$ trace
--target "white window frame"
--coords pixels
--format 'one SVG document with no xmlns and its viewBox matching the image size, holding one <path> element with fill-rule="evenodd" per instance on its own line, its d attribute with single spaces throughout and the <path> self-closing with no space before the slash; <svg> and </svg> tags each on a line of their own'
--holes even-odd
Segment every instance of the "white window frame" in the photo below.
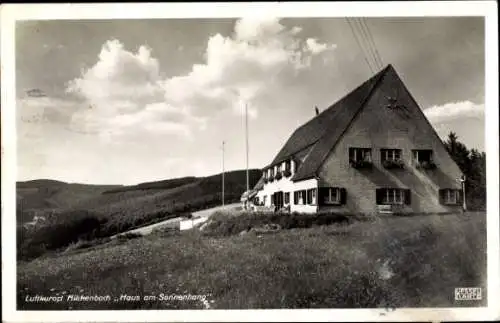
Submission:
<svg viewBox="0 0 500 323">
<path fill-rule="evenodd" d="M 395 162 L 396 161 L 401 160 L 401 155 L 402 153 L 400 149 L 384 149 L 383 151 L 384 159 L 382 160 Z M 395 156 L 399 154 L 399 156 L 397 157 Z"/>
<path fill-rule="evenodd" d="M 309 204 L 308 202 L 308 205 L 315 205 L 317 204 L 317 194 L 316 189 L 311 189 L 311 203 Z M 307 190 L 306 192 L 306 197 L 307 195 Z"/>
<path fill-rule="evenodd" d="M 458 204 L 459 198 L 459 190 L 453 189 L 449 189 L 445 190 L 445 204 L 452 205 Z"/>
<path fill-rule="evenodd" d="M 341 189 L 337 187 L 333 187 L 335 188 L 328 188 L 328 194 L 325 196 L 324 203 L 329 204 L 340 204 L 341 202 Z"/>
<path fill-rule="evenodd" d="M 434 154 L 433 150 L 429 149 L 415 149 L 417 150 L 413 150 L 413 159 L 416 164 L 419 164 L 423 162 L 433 162 L 433 154 Z M 421 161 L 419 159 L 419 151 L 429 151 L 430 153 L 430 155 L 429 160 Z"/>
<path fill-rule="evenodd" d="M 405 193 L 403 189 L 391 188 L 386 188 L 388 189 L 384 189 L 385 193 L 382 200 L 382 204 L 396 205 L 400 205 L 404 204 L 405 200 Z"/>
<path fill-rule="evenodd" d="M 353 157 L 354 157 L 353 161 L 355 162 L 362 161 L 372 162 L 371 150 L 370 148 L 366 148 L 352 147 L 354 155 Z M 358 158 L 358 154 L 361 154 L 360 158 L 359 156 Z"/>
</svg>

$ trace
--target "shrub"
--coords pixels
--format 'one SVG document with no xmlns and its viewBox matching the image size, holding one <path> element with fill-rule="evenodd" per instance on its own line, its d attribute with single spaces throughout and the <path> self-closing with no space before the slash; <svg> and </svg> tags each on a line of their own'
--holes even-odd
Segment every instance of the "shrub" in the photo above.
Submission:
<svg viewBox="0 0 500 323">
<path fill-rule="evenodd" d="M 371 168 L 372 166 L 372 162 L 369 161 L 359 160 L 358 161 L 350 160 L 350 163 L 351 167 L 358 169 L 367 168 Z"/>
<path fill-rule="evenodd" d="M 289 214 L 285 213 L 281 214 L 265 212 L 249 212 L 235 215 L 224 213 L 218 213 L 213 215 L 210 222 L 204 230 L 204 234 L 216 236 L 228 236 L 238 234 L 243 231 L 249 230 L 253 228 L 260 228 L 271 225 L 277 225 L 284 229 L 307 228 L 317 225 L 323 225 L 342 224 L 349 223 L 349 217 L 345 215 L 333 213 L 319 213 L 313 214 L 293 213 Z"/>
<path fill-rule="evenodd" d="M 391 169 L 400 169 L 404 168 L 404 162 L 401 160 L 384 160 L 383 163 L 382 162 L 384 168 Z"/>
<path fill-rule="evenodd" d="M 436 164 L 434 162 L 430 161 L 425 161 L 418 163 L 416 166 L 416 168 L 421 169 L 434 169 L 436 168 Z"/>
<path fill-rule="evenodd" d="M 100 235 L 101 227 L 106 220 L 99 215 L 85 210 L 75 210 L 59 214 L 49 222 L 42 226 L 29 229 L 22 227 L 18 227 L 17 234 L 18 232 L 17 242 L 18 246 L 17 251 L 18 258 L 24 260 L 28 260 L 39 256 L 50 250 L 54 250 L 65 247 L 80 240 L 92 240 Z"/>
</svg>

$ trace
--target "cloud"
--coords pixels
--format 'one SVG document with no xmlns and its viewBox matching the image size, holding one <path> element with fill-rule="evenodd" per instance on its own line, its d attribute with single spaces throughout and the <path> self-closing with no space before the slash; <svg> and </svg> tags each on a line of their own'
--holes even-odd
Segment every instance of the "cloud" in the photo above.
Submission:
<svg viewBox="0 0 500 323">
<path fill-rule="evenodd" d="M 209 115 L 230 108 L 239 113 L 243 111 L 243 102 L 250 103 L 250 115 L 257 117 L 257 108 L 252 104 L 261 97 L 267 96 L 271 93 L 277 96 L 282 95 L 284 87 L 303 72 L 308 70 L 317 56 L 331 55 L 336 46 L 321 43 L 311 38 L 304 40 L 296 36 L 301 31 L 300 27 L 287 28 L 279 22 L 277 18 L 266 17 L 262 18 L 245 18 L 237 21 L 233 34 L 230 38 L 218 34 L 211 36 L 207 43 L 204 64 L 195 64 L 188 74 L 167 79 L 163 84 L 166 94 L 167 101 L 172 104 L 186 106 L 196 115 Z"/>
<path fill-rule="evenodd" d="M 195 130 L 205 129 L 210 117 L 225 111 L 243 112 L 246 103 L 251 117 L 258 117 L 258 111 L 268 107 L 262 104 L 263 98 L 280 97 L 292 91 L 293 81 L 313 73 L 312 66 L 324 63 L 324 58 L 332 56 L 335 45 L 322 43 L 315 39 L 303 39 L 298 36 L 302 29 L 296 26 L 288 28 L 281 24 L 279 18 L 266 17 L 262 18 L 245 18 L 237 21 L 232 36 L 214 35 L 207 40 L 203 63 L 194 64 L 186 74 L 163 79 L 160 75 L 160 63 L 153 55 L 150 48 L 141 45 L 136 52 L 128 51 L 119 40 L 108 40 L 102 47 L 95 65 L 82 72 L 81 76 L 68 83 L 67 92 L 78 96 L 88 103 L 88 108 L 79 110 L 73 114 L 71 125 L 75 131 L 102 134 L 106 136 L 123 136 L 141 133 L 158 133 L 190 137 Z"/>
<path fill-rule="evenodd" d="M 430 121 L 434 123 L 438 123 L 452 120 L 462 118 L 484 118 L 484 104 L 476 104 L 470 101 L 462 101 L 460 102 L 453 102 L 447 103 L 443 105 L 437 106 L 433 106 L 424 110 L 424 113 Z"/>
</svg>

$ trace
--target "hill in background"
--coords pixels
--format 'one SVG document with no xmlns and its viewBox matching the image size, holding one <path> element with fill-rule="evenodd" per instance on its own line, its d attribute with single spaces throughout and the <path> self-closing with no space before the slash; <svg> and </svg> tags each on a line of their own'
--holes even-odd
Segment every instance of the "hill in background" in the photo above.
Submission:
<svg viewBox="0 0 500 323">
<path fill-rule="evenodd" d="M 16 186 L 17 208 L 17 223 L 22 224 L 30 221 L 36 216 L 46 217 L 55 213 L 59 214 L 77 210 L 83 210 L 96 212 L 107 218 L 118 216 L 125 218 L 133 216 L 134 218 L 145 217 L 152 214 L 177 212 L 188 212 L 207 206 L 220 204 L 222 199 L 221 194 L 222 186 L 220 173 L 209 177 L 184 177 L 152 182 L 148 182 L 130 186 L 110 185 L 92 185 L 68 183 L 46 179 L 18 182 Z M 225 173 L 225 201 L 229 203 L 237 201 L 246 188 L 246 170 L 238 170 Z M 250 187 L 253 187 L 261 176 L 260 170 L 252 168 L 249 172 Z"/>
</svg>

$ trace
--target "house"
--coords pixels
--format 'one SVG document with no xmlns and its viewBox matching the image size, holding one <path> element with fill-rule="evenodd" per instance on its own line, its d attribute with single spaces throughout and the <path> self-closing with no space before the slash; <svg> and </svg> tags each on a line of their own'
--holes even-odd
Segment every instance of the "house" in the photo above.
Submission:
<svg viewBox="0 0 500 323">
<path fill-rule="evenodd" d="M 255 198 L 257 204 L 278 209 L 287 207 L 293 212 L 307 212 L 330 211 L 350 213 L 437 213 L 461 210 L 463 197 L 460 180 L 463 174 L 451 157 L 439 137 L 391 64 L 382 70 L 334 104 L 295 130 L 269 165 L 263 168 L 261 181 Z"/>
</svg>

